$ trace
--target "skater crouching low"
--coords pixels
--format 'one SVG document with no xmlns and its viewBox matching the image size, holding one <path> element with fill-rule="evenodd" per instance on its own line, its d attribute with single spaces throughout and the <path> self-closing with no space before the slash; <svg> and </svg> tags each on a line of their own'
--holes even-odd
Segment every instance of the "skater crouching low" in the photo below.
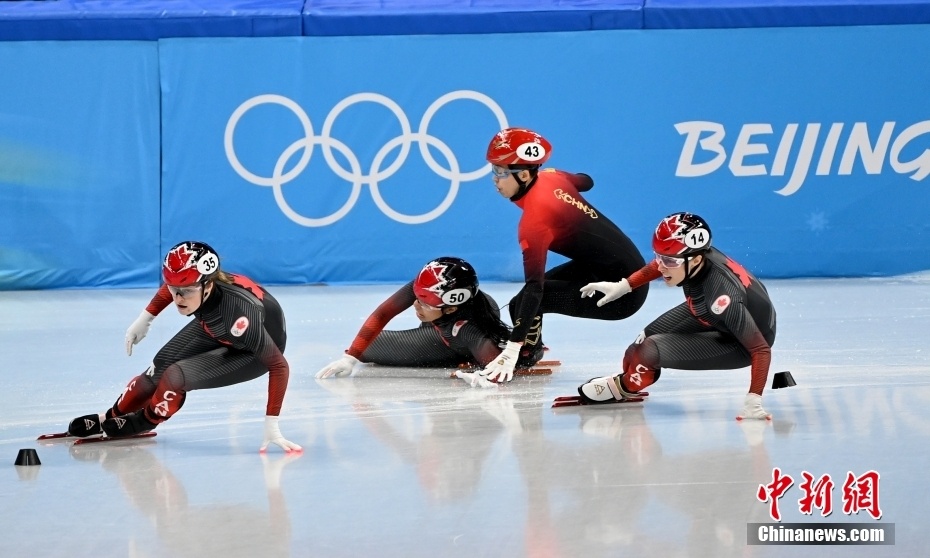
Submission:
<svg viewBox="0 0 930 558">
<path fill-rule="evenodd" d="M 195 318 L 178 332 L 155 356 L 153 364 L 142 374 L 132 379 L 113 406 L 100 415 L 92 414 L 71 420 L 67 434 L 78 437 L 98 436 L 125 437 L 149 431 L 170 418 L 182 407 L 188 391 L 214 388 L 245 382 L 269 374 L 269 382 L 262 452 L 273 443 L 288 451 L 301 451 L 301 447 L 283 438 L 277 422 L 289 378 L 289 366 L 283 355 L 286 341 L 285 319 L 280 306 L 271 294 L 247 277 L 222 271 L 218 254 L 204 242 L 186 241 L 178 244 L 169 251 L 163 263 L 162 274 L 165 281 L 147 307 L 126 332 L 126 351 L 131 356 L 132 346 L 143 339 L 156 315 L 173 302 L 181 314 Z"/>
<path fill-rule="evenodd" d="M 771 419 L 762 406 L 762 394 L 768 377 L 772 347 L 776 334 L 776 313 L 764 285 L 741 265 L 711 246 L 711 229 L 702 218 L 690 213 L 675 213 L 661 220 L 651 241 L 657 257 L 630 277 L 617 282 L 592 282 L 581 289 L 581 297 L 592 297 L 597 291 L 604 294 L 597 304 L 604 305 L 661 276 L 667 285 L 682 287 L 686 301 L 663 314 L 647 326 L 637 339 L 625 351 L 622 374 L 593 379 L 578 388 L 583 403 L 609 403 L 633 397 L 659 379 L 663 367 L 687 370 L 713 370 L 751 367 L 751 380 L 742 411 L 737 418 Z"/>
</svg>

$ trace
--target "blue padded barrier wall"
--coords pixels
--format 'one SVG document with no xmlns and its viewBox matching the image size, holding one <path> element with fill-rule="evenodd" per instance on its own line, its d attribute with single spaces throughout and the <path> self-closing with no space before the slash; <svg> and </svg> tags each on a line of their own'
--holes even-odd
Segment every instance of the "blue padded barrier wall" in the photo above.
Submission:
<svg viewBox="0 0 930 558">
<path fill-rule="evenodd" d="M 810 25 L 924 22 L 930 1 L 811 2 L 756 0 L 728 2 L 549 0 L 522 12 L 518 1 L 434 0 L 430 3 L 381 1 L 379 12 L 368 2 L 222 0 L 157 2 L 65 0 L 0 3 L 0 71 L 0 288 L 154 285 L 161 252 L 179 239 L 195 235 L 216 244 L 231 265 L 264 281 L 280 283 L 402 281 L 427 258 L 450 253 L 470 258 L 487 279 L 520 279 L 522 266 L 514 232 L 520 212 L 494 192 L 482 154 L 491 135 L 504 124 L 536 127 L 556 144 L 551 165 L 592 174 L 598 186 L 586 197 L 627 231 L 645 253 L 655 220 L 673 210 L 692 209 L 712 220 L 718 245 L 765 277 L 889 275 L 930 269 L 927 178 L 930 173 L 930 117 L 925 108 L 930 76 L 930 27 L 918 25 L 824 27 Z M 32 42 L 25 39 L 176 37 L 201 34 L 242 38 L 181 38 L 158 41 Z M 532 69 L 531 89 L 499 77 L 510 62 Z M 638 30 L 646 26 L 771 27 L 766 29 Z M 304 32 L 372 35 L 301 37 Z M 532 33 L 555 28 L 585 32 Z"/>
<path fill-rule="evenodd" d="M 548 52 L 545 74 L 529 89 L 489 77 L 487 61 L 509 49 L 511 35 L 344 37 L 237 41 L 165 40 L 161 47 L 163 95 L 163 248 L 184 237 L 200 237 L 216 243 L 246 271 L 273 282 L 401 281 L 431 257 L 452 253 L 470 259 L 485 279 L 519 279 L 522 264 L 515 234 L 519 211 L 495 192 L 483 156 L 490 137 L 503 125 L 529 126 L 543 133 L 554 144 L 550 166 L 589 173 L 597 183 L 586 198 L 627 232 L 646 254 L 656 222 L 671 211 L 692 210 L 709 219 L 719 247 L 765 277 L 883 275 L 930 269 L 927 175 L 930 171 L 930 117 L 924 103 L 930 78 L 930 27 L 902 26 L 641 32 L 617 31 L 521 35 L 524 52 Z M 861 44 L 895 44 L 892 50 L 862 50 Z M 209 213 L 191 199 L 210 200 Z"/>
<path fill-rule="evenodd" d="M 500 33 L 656 28 L 716 28 L 794 26 L 875 25 L 930 23 L 930 0 L 532 0 L 342 0 L 110 0 L 37 0 L 29 1 L 0 1 L 0 40 L 151 40 L 170 37 L 217 37 L 381 35 Z"/>
<path fill-rule="evenodd" d="M 644 27 L 648 29 L 746 28 L 767 27 L 884 25 L 930 23 L 930 2 L 925 0 L 691 0 L 644 0 Z"/>
<path fill-rule="evenodd" d="M 522 0 L 432 0 L 428 2 L 417 0 L 307 0 L 304 9 L 304 34 L 310 36 L 367 35 L 457 34 L 601 30 L 614 29 L 637 29 L 642 27 L 642 0 L 536 0 L 529 2 Z"/>
<path fill-rule="evenodd" d="M 148 0 L 57 0 L 53 1 L 0 1 L 0 41 L 23 40 L 154 40 L 167 37 L 288 36 L 302 34 L 301 17 L 303 0 Z"/>
<path fill-rule="evenodd" d="M 0 289 L 16 289 L 85 286 L 148 286 L 157 280 L 160 218 L 158 48 L 154 42 L 54 42 L 40 43 L 0 43 Z"/>
</svg>

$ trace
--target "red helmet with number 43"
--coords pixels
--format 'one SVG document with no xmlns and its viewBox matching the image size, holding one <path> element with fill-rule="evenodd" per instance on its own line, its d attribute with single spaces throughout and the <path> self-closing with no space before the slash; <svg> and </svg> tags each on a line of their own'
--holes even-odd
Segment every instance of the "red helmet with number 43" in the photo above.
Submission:
<svg viewBox="0 0 930 558">
<path fill-rule="evenodd" d="M 678 212 L 665 217 L 656 228 L 652 242 L 653 249 L 656 254 L 679 257 L 701 252 L 711 247 L 711 231 L 709 226 L 703 218 L 694 214 L 685 212 Z"/>
<path fill-rule="evenodd" d="M 162 273 L 165 283 L 173 287 L 182 287 L 202 283 L 218 272 L 220 267 L 220 260 L 215 250 L 205 243 L 194 241 L 185 241 L 176 245 L 169 250 L 163 262 Z"/>
<path fill-rule="evenodd" d="M 550 143 L 538 133 L 524 128 L 507 128 L 497 133 L 491 141 L 487 150 L 486 159 L 493 165 L 501 166 L 518 165 L 541 165 L 549 159 L 552 147 Z"/>
<path fill-rule="evenodd" d="M 415 279 L 413 287 L 416 298 L 422 303 L 436 308 L 460 305 L 472 299 L 478 293 L 478 278 L 472 266 L 460 258 L 448 257 L 440 257 L 426 264 Z"/>
</svg>

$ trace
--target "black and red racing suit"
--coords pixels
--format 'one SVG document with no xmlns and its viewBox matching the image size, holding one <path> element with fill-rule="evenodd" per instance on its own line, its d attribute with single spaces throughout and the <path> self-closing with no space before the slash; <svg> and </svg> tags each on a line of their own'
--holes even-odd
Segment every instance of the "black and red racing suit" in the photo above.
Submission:
<svg viewBox="0 0 930 558">
<path fill-rule="evenodd" d="M 518 239 L 523 255 L 525 285 L 510 303 L 510 313 L 514 328 L 510 340 L 535 344 L 538 340 L 537 330 L 542 314 L 555 313 L 577 317 L 610 320 L 624 319 L 636 312 L 644 304 L 648 291 L 646 285 L 614 303 L 598 307 L 594 298 L 581 298 L 579 289 L 590 282 L 614 280 L 618 277 L 627 277 L 645 264 L 644 258 L 627 235 L 580 194 L 593 186 L 593 180 L 585 174 L 575 174 L 552 169 L 542 169 L 525 194 L 513 202 L 524 211 L 518 226 Z M 569 261 L 546 271 L 546 259 L 549 251 L 565 256 Z M 531 326 L 534 331 L 529 337 Z"/>
</svg>

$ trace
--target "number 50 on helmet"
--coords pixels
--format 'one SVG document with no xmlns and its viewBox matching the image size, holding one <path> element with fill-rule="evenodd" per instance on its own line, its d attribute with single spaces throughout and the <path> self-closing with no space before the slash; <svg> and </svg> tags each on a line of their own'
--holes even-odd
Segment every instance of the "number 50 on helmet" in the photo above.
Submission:
<svg viewBox="0 0 930 558">
<path fill-rule="evenodd" d="M 478 279 L 475 271 L 469 263 L 459 258 L 451 257 L 441 257 L 427 263 L 422 269 L 414 281 L 413 289 L 416 297 L 421 303 L 437 308 L 461 305 L 473 299 L 478 291 Z"/>
</svg>

